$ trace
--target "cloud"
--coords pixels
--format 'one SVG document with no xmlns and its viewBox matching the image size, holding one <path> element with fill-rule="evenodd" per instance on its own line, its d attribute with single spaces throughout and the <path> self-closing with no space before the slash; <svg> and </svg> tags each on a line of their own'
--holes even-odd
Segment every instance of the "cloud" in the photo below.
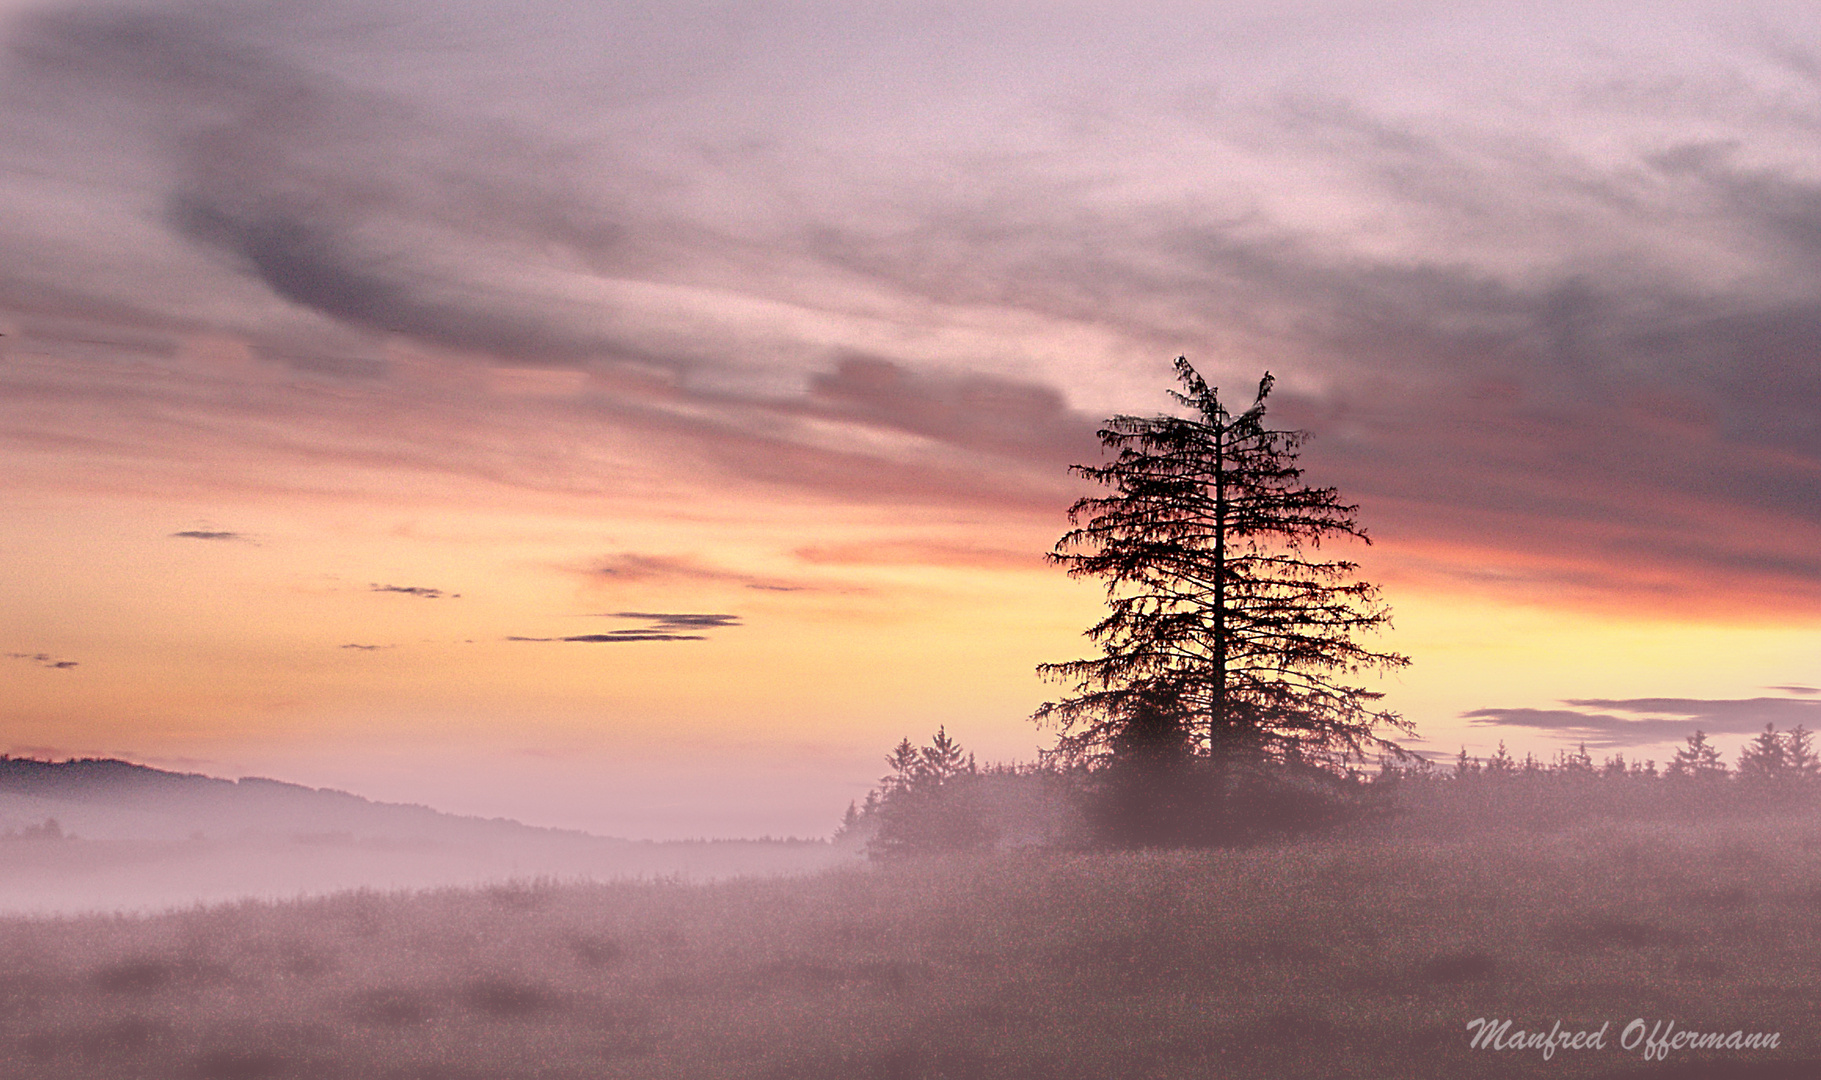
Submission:
<svg viewBox="0 0 1821 1080">
<path fill-rule="evenodd" d="M 223 19 L 182 4 L 163 12 L 90 7 L 31 13 L 16 28 L 13 55 L 18 71 L 90 129 L 137 121 L 149 128 L 170 182 L 165 219 L 174 234 L 210 252 L 284 302 L 363 331 L 404 334 L 451 348 L 533 358 L 574 358 L 611 350 L 611 338 L 585 326 L 579 307 L 568 318 L 492 273 L 501 258 L 527 242 L 556 245 L 596 265 L 611 256 L 620 228 L 595 198 L 565 188 L 586 170 L 510 123 L 463 120 L 431 110 L 397 92 L 366 85 L 296 56 L 280 36 L 305 31 L 320 46 L 337 32 L 246 17 Z"/>
<path fill-rule="evenodd" d="M 1482 708 L 1461 715 L 1479 725 L 1525 727 L 1580 738 L 1600 747 L 1630 746 L 1681 740 L 1697 729 L 1712 734 L 1747 734 L 1761 731 L 1770 723 L 1785 731 L 1800 725 L 1813 730 L 1821 723 L 1821 701 L 1784 698 L 1716 699 L 1647 698 L 1643 699 L 1572 699 L 1562 702 L 1573 709 Z"/>
<path fill-rule="evenodd" d="M 755 575 L 714 565 L 691 556 L 654 555 L 626 552 L 609 556 L 584 571 L 590 576 L 626 583 L 651 583 L 684 581 L 734 584 L 750 589 L 781 592 L 822 591 L 822 586 L 801 582 Z"/>
<path fill-rule="evenodd" d="M 729 614 L 653 613 L 637 612 L 601 613 L 600 617 L 647 621 L 665 629 L 705 629 L 740 626 L 740 616 Z"/>
<path fill-rule="evenodd" d="M 650 624 L 642 628 L 618 630 L 597 634 L 572 635 L 557 637 L 508 637 L 508 641 L 541 642 L 609 643 L 664 641 L 692 641 L 709 640 L 705 635 L 679 632 L 684 631 L 737 627 L 741 625 L 740 616 L 729 614 L 691 613 L 615 612 L 593 616 L 641 621 Z"/>
<path fill-rule="evenodd" d="M 338 646 L 342 650 L 373 651 L 377 651 L 395 647 L 390 645 L 363 644 L 355 643 L 349 643 Z"/>
<path fill-rule="evenodd" d="M 26 653 L 10 652 L 3 655 L 9 658 L 29 661 L 47 669 L 64 670 L 79 666 L 79 662 L 71 660 L 61 660 L 44 653 Z"/>
<path fill-rule="evenodd" d="M 210 541 L 241 541 L 252 542 L 250 538 L 241 533 L 228 531 L 202 530 L 183 530 L 169 535 L 173 538 L 183 538 Z"/>
<path fill-rule="evenodd" d="M 1753 613 L 1821 598 L 1821 177 L 1809 52 L 1765 43 L 1810 37 L 1792 15 L 1765 12 L 1749 34 L 1702 3 L 1654 19 L 1622 52 L 1595 48 L 1551 17 L 1405 11 L 1398 35 L 1363 34 L 1346 5 L 1318 5 L 1298 26 L 1240 18 L 1218 34 L 1194 6 L 1158 4 L 1047 21 L 987 3 L 963 21 L 810 4 L 736 29 L 682 8 L 554 7 L 534 20 L 484 0 L 453 28 L 413 4 L 262 5 L 229 13 L 179 1 L 157 12 L 90 5 L 35 12 L 14 27 L 7 85 L 9 201 L 22 210 L 0 223 L 0 294 L 10 355 L 50 358 L 0 368 L 7 445 L 195 461 L 224 446 L 415 472 L 444 469 L 530 487 L 585 489 L 602 432 L 643 442 L 681 477 L 845 500 L 989 508 L 1003 519 L 1056 514 L 1075 492 L 1065 466 L 1095 457 L 1099 418 L 1162 407 L 1170 357 L 1186 352 L 1223 386 L 1248 386 L 1266 366 L 1282 377 L 1272 416 L 1308 430 L 1307 477 L 1342 489 L 1408 574 L 1568 601 Z M 503 406 L 481 371 L 542 366 L 586 373 L 555 394 Z M 174 363 L 188 339 L 225 334 L 285 378 Z M 398 344 L 477 370 L 426 386 Z M 288 377 L 301 371 L 348 394 L 296 395 Z"/>
<path fill-rule="evenodd" d="M 560 640 L 570 642 L 606 643 L 630 641 L 667 641 L 708 640 L 702 635 L 671 634 L 647 631 L 627 630 L 600 634 L 568 636 Z"/>
<path fill-rule="evenodd" d="M 805 412 L 856 420 L 929 438 L 940 443 L 1063 466 L 1097 454 L 1096 419 L 1069 408 L 1064 395 L 1054 386 L 984 374 L 919 373 L 888 357 L 851 355 L 839 358 L 832 370 L 812 375 Z"/>
<path fill-rule="evenodd" d="M 1043 567 L 1045 551 L 1041 549 L 1022 551 L 995 547 L 917 539 L 834 545 L 821 545 L 798 548 L 793 552 L 800 560 L 819 565 L 914 565 L 975 568 L 994 570 L 1024 570 Z"/>
<path fill-rule="evenodd" d="M 370 584 L 369 590 L 374 592 L 387 593 L 397 593 L 427 599 L 454 598 L 460 598 L 462 594 L 450 594 L 441 589 L 417 586 L 410 586 L 406 587 L 393 585 Z"/>
<path fill-rule="evenodd" d="M 705 636 L 672 634 L 628 630 L 603 634 L 576 635 L 553 638 L 510 636 L 504 640 L 518 642 L 560 642 L 609 643 L 655 641 L 687 641 L 708 640 Z"/>
</svg>

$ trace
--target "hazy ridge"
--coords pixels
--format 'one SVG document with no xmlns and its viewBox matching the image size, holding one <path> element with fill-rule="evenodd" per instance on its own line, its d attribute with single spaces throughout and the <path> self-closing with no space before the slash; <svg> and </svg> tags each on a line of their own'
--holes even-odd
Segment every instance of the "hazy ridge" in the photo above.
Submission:
<svg viewBox="0 0 1821 1080">
<path fill-rule="evenodd" d="M 229 780 L 105 759 L 54 762 L 0 757 L 0 911 L 140 910 L 246 897 L 287 897 L 353 888 L 413 888 L 476 884 L 513 878 L 603 879 L 673 875 L 696 878 L 815 869 L 854 857 L 820 841 L 729 840 L 673 842 L 639 841 L 438 812 L 428 807 L 376 802 L 350 793 L 256 778 Z"/>
</svg>

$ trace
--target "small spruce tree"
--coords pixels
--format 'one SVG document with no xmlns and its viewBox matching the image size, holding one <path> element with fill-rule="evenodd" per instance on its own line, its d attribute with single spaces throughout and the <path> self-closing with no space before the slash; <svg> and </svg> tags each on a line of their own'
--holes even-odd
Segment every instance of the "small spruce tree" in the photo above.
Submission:
<svg viewBox="0 0 1821 1080">
<path fill-rule="evenodd" d="M 869 795 L 868 804 L 878 824 L 866 848 L 871 857 L 878 859 L 939 852 L 990 849 L 996 838 L 978 804 L 978 769 L 974 760 L 941 726 L 929 745 L 919 748 L 905 738 L 886 759 L 892 771 L 882 779 L 876 800 Z"/>
<path fill-rule="evenodd" d="M 1790 772 L 1785 738 L 1779 735 L 1773 724 L 1767 724 L 1765 730 L 1757 735 L 1741 749 L 1737 767 L 1737 774 L 1740 780 L 1753 783 L 1776 782 L 1786 779 Z"/>
<path fill-rule="evenodd" d="M 1812 743 L 1812 733 L 1799 725 L 1784 735 L 1784 757 L 1786 769 L 1792 777 L 1802 780 L 1811 780 L 1821 774 L 1821 757 L 1818 757 Z"/>
<path fill-rule="evenodd" d="M 1698 729 L 1687 740 L 1686 746 L 1677 750 L 1666 772 L 1667 776 L 1686 779 L 1709 780 L 1725 778 L 1729 771 L 1718 749 L 1708 742 L 1704 732 Z"/>
</svg>

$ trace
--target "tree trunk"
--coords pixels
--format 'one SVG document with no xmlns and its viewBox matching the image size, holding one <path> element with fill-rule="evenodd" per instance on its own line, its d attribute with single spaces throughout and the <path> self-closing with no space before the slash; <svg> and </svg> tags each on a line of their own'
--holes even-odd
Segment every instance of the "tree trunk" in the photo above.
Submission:
<svg viewBox="0 0 1821 1080">
<path fill-rule="evenodd" d="M 1218 739 L 1227 726 L 1227 672 L 1228 650 L 1226 619 L 1225 585 L 1227 496 L 1226 492 L 1224 432 L 1216 419 L 1214 447 L 1215 485 L 1214 564 L 1214 612 L 1213 671 L 1214 681 L 1210 711 L 1209 747 L 1211 756 L 1218 753 Z"/>
</svg>

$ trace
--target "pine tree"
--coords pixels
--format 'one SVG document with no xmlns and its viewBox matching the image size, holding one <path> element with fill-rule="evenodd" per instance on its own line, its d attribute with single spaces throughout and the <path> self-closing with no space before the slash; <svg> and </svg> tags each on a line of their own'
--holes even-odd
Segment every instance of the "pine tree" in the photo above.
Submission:
<svg viewBox="0 0 1821 1080">
<path fill-rule="evenodd" d="M 1552 771 L 1561 776 L 1578 779 L 1590 778 L 1594 775 L 1594 763 L 1583 741 L 1575 753 L 1569 753 L 1565 751 L 1558 751 L 1557 763 Z"/>
<path fill-rule="evenodd" d="M 886 759 L 891 771 L 867 800 L 867 813 L 874 815 L 876 827 L 867 846 L 870 857 L 883 858 L 940 851 L 975 850 L 992 846 L 995 837 L 977 802 L 978 768 L 972 754 L 967 753 L 940 727 L 929 745 L 919 748 L 905 738 Z"/>
<path fill-rule="evenodd" d="M 1740 779 L 1755 782 L 1783 780 L 1790 772 L 1785 739 L 1777 733 L 1773 724 L 1767 724 L 1765 730 L 1756 736 L 1741 749 L 1737 770 Z"/>
<path fill-rule="evenodd" d="M 1814 779 L 1821 771 L 1821 757 L 1817 756 L 1812 743 L 1812 734 L 1801 725 L 1784 734 L 1784 751 L 1786 767 L 1792 776 L 1805 780 Z"/>
<path fill-rule="evenodd" d="M 1707 742 L 1704 732 L 1698 729 L 1687 740 L 1687 745 L 1677 751 L 1666 771 L 1666 776 L 1699 779 L 1711 779 L 1722 778 L 1728 775 L 1728 770 L 1718 749 Z"/>
<path fill-rule="evenodd" d="M 1304 433 L 1267 428 L 1263 418 L 1273 379 L 1267 372 L 1250 407 L 1235 416 L 1184 357 L 1174 365 L 1184 391 L 1170 394 L 1194 416 L 1113 417 L 1098 435 L 1115 459 L 1101 466 L 1074 465 L 1073 472 L 1114 489 L 1106 496 L 1081 498 L 1069 511 L 1070 526 L 1049 557 L 1072 576 L 1104 579 L 1110 611 L 1086 633 L 1102 652 L 1093 658 L 1039 666 L 1040 674 L 1073 684 L 1074 695 L 1042 705 L 1034 718 L 1060 729 L 1055 754 L 1073 760 L 1198 758 L 1316 765 L 1338 771 L 1379 753 L 1406 753 L 1378 730 L 1410 731 L 1398 714 L 1375 707 L 1382 695 L 1351 683 L 1350 676 L 1403 667 L 1407 657 L 1371 650 L 1353 639 L 1389 624 L 1375 586 L 1355 579 L 1356 563 L 1314 558 L 1324 539 L 1369 539 L 1334 489 L 1304 486 L 1296 460 Z"/>
<path fill-rule="evenodd" d="M 1503 741 L 1501 740 L 1494 755 L 1487 761 L 1486 770 L 1489 774 L 1507 776 L 1515 773 L 1517 769 L 1516 763 L 1509 753 Z"/>
</svg>

